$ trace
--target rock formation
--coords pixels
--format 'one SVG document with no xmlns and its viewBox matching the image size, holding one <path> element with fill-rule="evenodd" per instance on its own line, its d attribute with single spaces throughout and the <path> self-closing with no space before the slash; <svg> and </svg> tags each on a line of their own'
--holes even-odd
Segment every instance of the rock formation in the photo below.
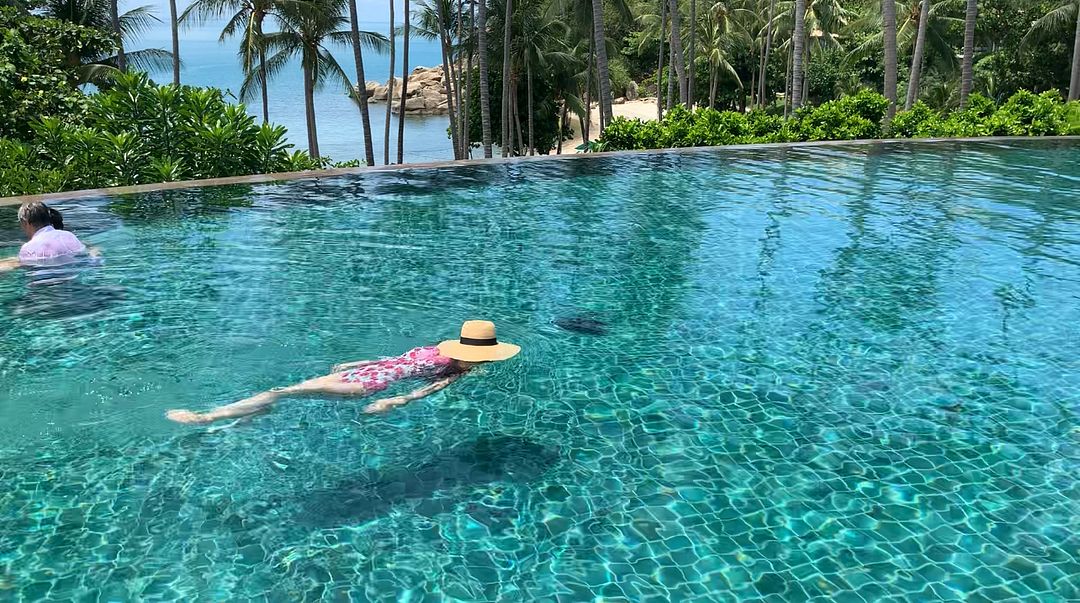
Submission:
<svg viewBox="0 0 1080 603">
<path fill-rule="evenodd" d="M 405 103 L 404 111 L 405 115 L 444 115 L 448 113 L 447 102 L 443 80 L 443 71 L 441 67 L 416 67 L 409 76 L 409 88 Z M 366 84 L 369 102 L 377 103 L 386 102 L 390 82 L 383 84 L 369 80 Z M 394 96 L 392 100 L 391 109 L 394 113 L 400 113 L 400 100 L 401 78 L 393 78 L 394 84 Z"/>
</svg>

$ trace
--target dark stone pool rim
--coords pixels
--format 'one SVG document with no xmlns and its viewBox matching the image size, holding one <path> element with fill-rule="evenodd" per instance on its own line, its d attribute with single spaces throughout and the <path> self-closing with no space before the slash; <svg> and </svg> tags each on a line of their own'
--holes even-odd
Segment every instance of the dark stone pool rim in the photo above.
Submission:
<svg viewBox="0 0 1080 603">
<path fill-rule="evenodd" d="M 230 185 L 271 183 L 307 179 L 320 179 L 392 172 L 480 166 L 496 164 L 599 159 L 623 156 L 637 156 L 653 154 L 686 154 L 817 148 L 838 148 L 888 146 L 908 146 L 967 143 L 1002 144 L 1025 142 L 1055 143 L 1060 142 L 1080 142 L 1080 136 L 1010 137 L 875 139 L 712 146 L 589 153 L 574 153 L 558 155 L 462 160 L 399 164 L 264 174 L 95 189 L 87 189 L 44 194 L 0 197 L 0 206 L 16 205 L 31 201 L 54 202 L 64 200 L 123 195 L 192 188 Z"/>
</svg>

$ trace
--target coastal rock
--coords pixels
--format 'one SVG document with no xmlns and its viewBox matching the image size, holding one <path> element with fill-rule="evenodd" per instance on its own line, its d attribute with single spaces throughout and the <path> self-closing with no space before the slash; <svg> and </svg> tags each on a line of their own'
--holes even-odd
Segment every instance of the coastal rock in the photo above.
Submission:
<svg viewBox="0 0 1080 603">
<path fill-rule="evenodd" d="M 618 97 L 613 100 L 613 104 L 617 105 L 621 105 L 626 103 L 626 98 L 622 97 Z"/>
<path fill-rule="evenodd" d="M 416 67 L 409 75 L 409 86 L 403 112 L 407 115 L 444 115 L 448 113 L 446 96 L 443 80 L 443 71 L 441 67 Z M 370 102 L 386 102 L 389 90 L 389 82 L 382 84 L 375 82 L 366 82 Z M 391 102 L 391 110 L 396 113 L 400 112 L 400 101 L 401 79 L 394 77 L 394 98 Z"/>
<path fill-rule="evenodd" d="M 640 94 L 639 85 L 635 81 L 631 80 L 628 85 L 626 91 L 625 97 L 627 101 L 633 101 L 638 99 Z"/>
</svg>

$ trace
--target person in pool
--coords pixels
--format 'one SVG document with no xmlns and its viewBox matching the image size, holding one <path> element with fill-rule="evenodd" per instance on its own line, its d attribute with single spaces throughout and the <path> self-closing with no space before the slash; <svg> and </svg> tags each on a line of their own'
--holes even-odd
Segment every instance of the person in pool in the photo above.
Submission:
<svg viewBox="0 0 1080 603">
<path fill-rule="evenodd" d="M 392 384 L 405 379 L 425 379 L 430 383 L 404 395 L 377 400 L 363 408 L 366 413 L 382 412 L 438 392 L 455 381 L 478 364 L 507 360 L 518 354 L 521 348 L 513 344 L 498 342 L 493 322 L 472 320 L 464 323 L 458 340 L 444 341 L 436 346 L 418 347 L 396 357 L 345 363 L 334 366 L 330 374 L 287 387 L 276 388 L 237 402 L 199 413 L 184 409 L 171 410 L 166 413 L 167 418 L 176 422 L 197 424 L 244 417 L 265 411 L 281 398 L 320 395 L 351 397 L 367 396 L 386 389 Z"/>
<path fill-rule="evenodd" d="M 0 260 L 0 271 L 13 269 L 23 265 L 47 265 L 62 264 L 84 255 L 98 257 L 101 253 L 95 248 L 86 246 L 71 232 L 65 230 L 61 212 L 40 202 L 28 202 L 19 207 L 17 216 L 21 228 L 29 240 L 21 248 L 17 257 Z"/>
</svg>

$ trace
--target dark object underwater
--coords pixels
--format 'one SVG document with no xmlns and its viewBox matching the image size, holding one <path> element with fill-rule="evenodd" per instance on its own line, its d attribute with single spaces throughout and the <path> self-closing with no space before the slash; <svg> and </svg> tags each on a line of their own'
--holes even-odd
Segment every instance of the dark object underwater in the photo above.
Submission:
<svg viewBox="0 0 1080 603">
<path fill-rule="evenodd" d="M 607 334 L 608 330 L 608 325 L 603 321 L 592 318 L 580 316 L 573 316 L 569 317 L 562 317 L 554 319 L 554 324 L 558 327 L 565 330 L 581 334 L 598 336 Z"/>
</svg>

